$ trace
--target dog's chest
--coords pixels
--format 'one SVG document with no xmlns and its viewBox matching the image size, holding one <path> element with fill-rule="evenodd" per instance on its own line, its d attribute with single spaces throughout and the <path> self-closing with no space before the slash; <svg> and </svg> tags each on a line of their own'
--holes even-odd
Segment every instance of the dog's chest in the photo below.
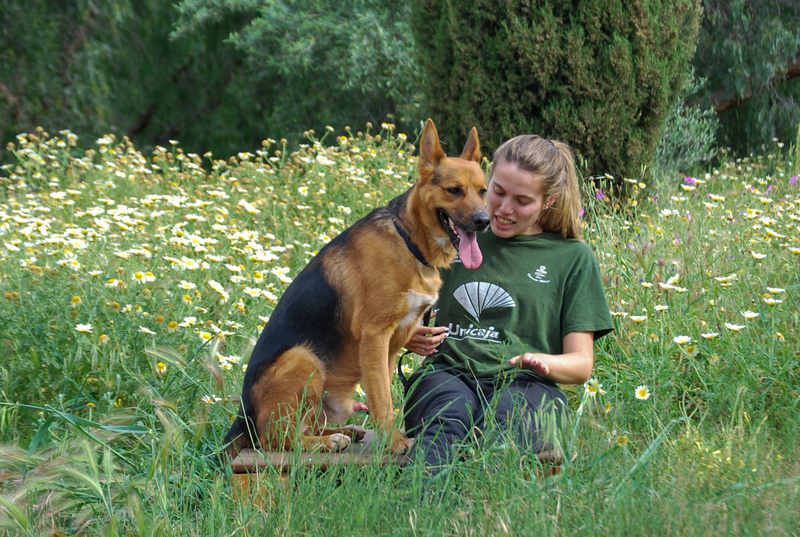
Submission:
<svg viewBox="0 0 800 537">
<path fill-rule="evenodd" d="M 431 295 L 420 293 L 413 291 L 408 291 L 407 295 L 408 305 L 408 312 L 401 322 L 399 327 L 406 327 L 410 324 L 416 324 L 423 312 L 433 304 L 438 299 L 438 293 L 435 295 Z"/>
</svg>

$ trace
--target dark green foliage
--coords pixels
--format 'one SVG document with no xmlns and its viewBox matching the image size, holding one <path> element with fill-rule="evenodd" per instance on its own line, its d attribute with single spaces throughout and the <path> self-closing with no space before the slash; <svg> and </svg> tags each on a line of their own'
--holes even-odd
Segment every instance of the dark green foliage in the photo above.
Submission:
<svg viewBox="0 0 800 537">
<path fill-rule="evenodd" d="M 431 0 L 412 0 L 414 34 L 425 77 L 427 105 L 444 139 L 454 145 L 473 124 L 478 127 L 484 148 L 491 150 L 508 137 L 527 131 L 568 142 L 586 162 L 590 174 L 610 173 L 619 176 L 638 176 L 642 165 L 650 162 L 667 114 L 683 87 L 689 62 L 694 52 L 700 14 L 699 4 L 693 0 L 588 1 L 552 4 L 527 0 L 497 2 L 486 0 L 444 3 Z"/>
<path fill-rule="evenodd" d="M 753 2 L 741 0 L 703 0 L 704 12 L 697 53 L 692 61 L 698 75 L 708 79 L 706 102 L 714 105 L 720 112 L 721 133 L 720 142 L 744 154 L 753 151 L 759 151 L 762 144 L 771 144 L 773 137 L 788 143 L 793 141 L 800 117 L 800 44 L 800 4 L 795 0 L 778 0 L 767 2 Z M 794 63 L 794 75 L 789 74 L 786 69 Z"/>
<path fill-rule="evenodd" d="M 395 123 L 413 125 L 418 121 L 416 71 L 405 5 L 383 0 L 336 2 L 331 0 L 263 2 L 252 0 L 117 1 L 103 0 L 52 3 L 40 0 L 3 2 L 0 11 L 0 140 L 5 146 L 17 133 L 32 132 L 40 126 L 52 133 L 67 129 L 82 137 L 92 138 L 109 133 L 129 135 L 139 147 L 168 146 L 171 140 L 179 140 L 186 151 L 203 154 L 210 149 L 217 158 L 257 149 L 269 136 L 299 141 L 304 129 L 351 125 L 360 129 L 367 121 L 382 122 L 390 115 Z"/>
<path fill-rule="evenodd" d="M 283 0 L 271 2 L 247 0 L 221 2 L 214 0 L 183 0 L 179 5 L 181 16 L 177 36 L 197 36 L 222 21 L 239 18 L 224 41 L 237 49 L 246 60 L 248 79 L 261 90 L 255 101 L 270 132 L 280 131 L 281 135 L 298 134 L 309 128 L 322 129 L 327 125 L 339 127 L 384 121 L 389 114 L 399 122 L 413 125 L 416 121 L 416 66 L 410 41 L 407 9 L 403 3 L 384 0 L 312 1 Z"/>
</svg>

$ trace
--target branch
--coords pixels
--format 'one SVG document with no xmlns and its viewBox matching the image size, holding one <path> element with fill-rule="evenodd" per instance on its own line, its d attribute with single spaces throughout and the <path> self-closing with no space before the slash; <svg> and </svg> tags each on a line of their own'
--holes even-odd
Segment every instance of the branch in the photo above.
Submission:
<svg viewBox="0 0 800 537">
<path fill-rule="evenodd" d="M 741 97 L 737 96 L 726 100 L 728 92 L 724 89 L 716 92 L 711 96 L 711 101 L 715 111 L 719 116 L 734 109 L 743 103 L 755 96 L 752 93 Z M 769 85 L 776 86 L 781 83 L 800 76 L 800 55 L 794 61 L 790 61 L 786 66 L 785 71 L 776 75 L 770 79 Z"/>
</svg>

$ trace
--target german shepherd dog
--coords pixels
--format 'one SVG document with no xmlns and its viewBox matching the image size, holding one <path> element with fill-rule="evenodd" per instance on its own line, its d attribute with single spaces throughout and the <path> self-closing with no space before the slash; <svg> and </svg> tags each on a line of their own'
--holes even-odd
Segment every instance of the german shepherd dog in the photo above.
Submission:
<svg viewBox="0 0 800 537">
<path fill-rule="evenodd" d="M 287 450 L 299 440 L 302 450 L 341 450 L 363 437 L 364 429 L 349 427 L 332 428 L 328 425 L 345 423 L 354 411 L 353 393 L 358 382 L 363 382 L 372 421 L 378 428 L 392 435 L 388 449 L 398 455 L 406 452 L 412 442 L 395 427 L 390 388 L 399 349 L 409 340 L 425 311 L 436 301 L 441 284 L 438 269 L 449 267 L 458 253 L 465 267 L 476 268 L 483 260 L 474 235 L 490 225 L 484 202 L 486 191 L 485 175 L 479 163 L 481 158 L 477 131 L 474 127 L 459 158 L 448 158 L 441 147 L 434 123 L 428 119 L 421 139 L 417 183 L 386 206 L 374 210 L 325 245 L 287 288 L 262 332 L 251 355 L 244 379 L 240 411 L 226 436 L 226 454 L 234 456 L 242 449 L 256 447 L 271 450 Z"/>
</svg>

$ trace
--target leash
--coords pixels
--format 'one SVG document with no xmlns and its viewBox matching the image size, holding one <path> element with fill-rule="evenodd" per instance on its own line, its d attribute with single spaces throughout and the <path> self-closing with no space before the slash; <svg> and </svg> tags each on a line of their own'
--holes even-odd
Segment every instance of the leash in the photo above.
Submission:
<svg viewBox="0 0 800 537">
<path fill-rule="evenodd" d="M 398 376 L 404 389 L 404 393 L 408 393 L 409 384 L 409 380 L 404 374 L 402 370 L 403 360 L 408 354 L 412 354 L 412 351 L 407 350 L 400 356 L 397 362 L 397 370 Z M 423 316 L 422 323 L 424 325 L 428 325 L 430 321 L 431 315 L 431 309 L 429 308 Z"/>
<path fill-rule="evenodd" d="M 431 266 L 428 262 L 419 248 L 411 239 L 404 229 L 400 226 L 397 220 L 393 220 L 394 225 L 398 233 L 404 241 L 407 247 L 417 260 L 427 267 Z"/>
</svg>

